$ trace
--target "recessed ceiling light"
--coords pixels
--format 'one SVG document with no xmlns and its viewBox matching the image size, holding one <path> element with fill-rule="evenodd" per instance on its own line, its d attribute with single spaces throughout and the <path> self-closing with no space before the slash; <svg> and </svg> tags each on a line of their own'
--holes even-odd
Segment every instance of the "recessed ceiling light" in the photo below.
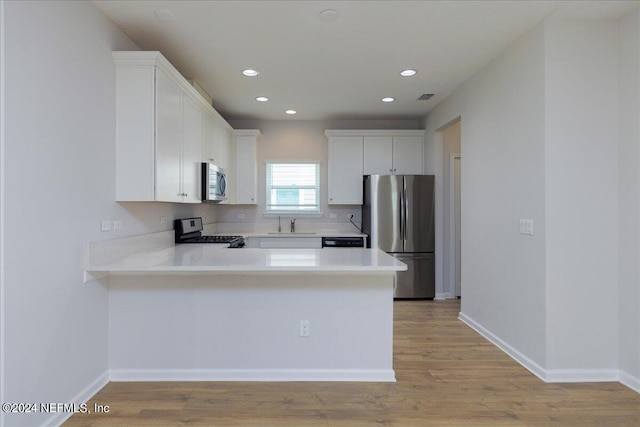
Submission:
<svg viewBox="0 0 640 427">
<path fill-rule="evenodd" d="M 381 101 L 387 103 L 395 101 L 395 98 L 391 97 L 385 97 L 381 99 Z"/>
<path fill-rule="evenodd" d="M 260 96 L 255 98 L 257 102 L 258 101 L 261 102 L 265 102 L 269 100 L 269 98 L 268 97 Z"/>
<path fill-rule="evenodd" d="M 406 77 L 415 75 L 418 72 L 415 70 L 411 69 L 407 69 L 400 72 L 400 75 Z"/>
<path fill-rule="evenodd" d="M 337 11 L 333 9 L 326 9 L 319 13 L 319 19 L 323 22 L 328 23 L 333 22 L 337 19 L 339 15 Z"/>
<path fill-rule="evenodd" d="M 157 18 L 164 21 L 173 21 L 175 18 L 174 14 L 170 11 L 165 9 L 159 9 L 161 10 L 156 10 L 154 13 Z"/>
<path fill-rule="evenodd" d="M 246 76 L 253 77 L 258 75 L 259 73 L 258 71 L 251 69 L 246 69 L 242 71 L 242 74 Z"/>
<path fill-rule="evenodd" d="M 285 113 L 289 115 L 294 115 L 298 112 L 296 110 L 288 109 L 290 110 L 286 110 Z"/>
</svg>

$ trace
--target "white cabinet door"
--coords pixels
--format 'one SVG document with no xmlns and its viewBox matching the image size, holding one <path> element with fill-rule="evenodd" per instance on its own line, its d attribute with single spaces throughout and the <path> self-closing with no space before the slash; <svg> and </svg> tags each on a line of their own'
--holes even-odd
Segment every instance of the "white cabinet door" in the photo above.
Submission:
<svg viewBox="0 0 640 427">
<path fill-rule="evenodd" d="M 219 154 L 220 162 L 219 166 L 225 170 L 227 178 L 227 188 L 226 186 L 227 201 L 220 202 L 224 204 L 235 204 L 235 164 L 234 166 L 235 158 L 231 130 L 223 127 L 218 127 L 219 147 Z"/>
<path fill-rule="evenodd" d="M 235 159 L 234 175 L 235 177 L 235 204 L 257 204 L 257 138 L 260 131 L 234 131 Z"/>
<path fill-rule="evenodd" d="M 382 136 L 378 137 L 374 136 L 364 136 L 364 175 L 388 175 L 393 173 L 393 138 L 389 136 Z"/>
<path fill-rule="evenodd" d="M 183 99 L 183 122 L 182 145 L 182 201 L 188 203 L 201 203 L 200 191 L 200 165 L 201 151 L 202 129 L 202 115 L 199 106 L 191 99 L 185 95 Z"/>
<path fill-rule="evenodd" d="M 363 137 L 330 137 L 329 142 L 328 181 L 328 204 L 337 204 L 358 205 L 362 205 L 363 175 Z"/>
<path fill-rule="evenodd" d="M 423 138 L 418 136 L 393 136 L 393 174 L 403 175 L 418 174 L 424 174 L 423 163 Z"/>
<path fill-rule="evenodd" d="M 155 165 L 155 197 L 156 201 L 177 202 L 182 202 L 180 179 L 181 172 L 182 104 L 182 92 L 161 70 L 157 70 L 156 79 L 156 126 Z"/>
<path fill-rule="evenodd" d="M 219 161 L 218 155 L 219 137 L 217 139 L 215 119 L 211 113 L 203 110 L 202 115 L 202 162 L 210 162 L 218 165 Z"/>
</svg>

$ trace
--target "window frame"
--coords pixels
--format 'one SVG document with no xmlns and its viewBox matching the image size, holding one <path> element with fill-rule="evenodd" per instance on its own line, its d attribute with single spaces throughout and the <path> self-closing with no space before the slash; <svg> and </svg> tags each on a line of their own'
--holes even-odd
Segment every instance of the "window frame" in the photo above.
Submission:
<svg viewBox="0 0 640 427">
<path fill-rule="evenodd" d="M 264 190 L 265 198 L 265 209 L 263 213 L 264 217 L 284 215 L 311 216 L 322 217 L 321 206 L 321 199 L 322 161 L 316 159 L 306 160 L 308 159 L 282 160 L 278 159 L 276 160 L 264 160 L 265 170 L 264 174 L 265 182 L 265 186 Z M 296 209 L 268 209 L 270 202 L 270 192 L 274 187 L 268 185 L 269 181 L 268 176 L 270 164 L 312 164 L 316 166 L 316 186 L 301 186 L 295 188 L 308 189 L 315 189 L 316 191 L 317 209 L 298 210 Z"/>
</svg>

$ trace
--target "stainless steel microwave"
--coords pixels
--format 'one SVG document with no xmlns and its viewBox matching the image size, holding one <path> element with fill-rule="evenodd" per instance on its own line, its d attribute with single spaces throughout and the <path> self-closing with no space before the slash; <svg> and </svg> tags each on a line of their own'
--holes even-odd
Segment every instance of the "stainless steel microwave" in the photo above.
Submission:
<svg viewBox="0 0 640 427">
<path fill-rule="evenodd" d="M 226 175 L 225 170 L 212 163 L 206 163 L 202 163 L 202 202 L 218 202 L 226 200 Z"/>
</svg>

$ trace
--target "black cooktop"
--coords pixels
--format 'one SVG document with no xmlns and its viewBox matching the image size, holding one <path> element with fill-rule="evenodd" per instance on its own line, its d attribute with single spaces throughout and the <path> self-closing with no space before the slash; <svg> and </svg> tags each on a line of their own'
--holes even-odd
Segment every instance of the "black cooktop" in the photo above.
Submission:
<svg viewBox="0 0 640 427">
<path fill-rule="evenodd" d="M 203 228 L 202 218 L 195 218 L 178 219 L 174 221 L 175 237 L 175 244 L 186 243 L 206 243 L 229 244 L 231 248 L 240 248 L 244 246 L 244 240 L 242 236 L 202 236 L 201 232 Z"/>
</svg>

